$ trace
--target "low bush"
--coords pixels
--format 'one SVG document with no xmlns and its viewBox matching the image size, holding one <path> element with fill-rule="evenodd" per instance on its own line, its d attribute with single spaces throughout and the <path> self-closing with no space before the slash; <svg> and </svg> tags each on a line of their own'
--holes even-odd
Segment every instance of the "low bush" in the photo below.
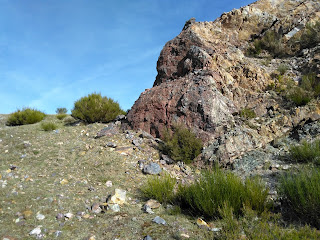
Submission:
<svg viewBox="0 0 320 240">
<path fill-rule="evenodd" d="M 9 115 L 6 125 L 11 126 L 23 125 L 28 124 L 33 124 L 41 121 L 44 119 L 45 115 L 43 112 L 33 109 L 29 108 L 25 108 L 21 110 L 18 110 L 15 112 Z"/>
<path fill-rule="evenodd" d="M 290 146 L 290 148 L 289 155 L 291 160 L 300 163 L 313 163 L 319 165 L 320 165 L 320 140 L 316 140 L 308 144 L 308 142 L 307 141 L 303 141 L 300 145 L 294 145 Z"/>
<path fill-rule="evenodd" d="M 320 183 L 320 173 L 318 169 L 313 169 L 311 170 L 303 170 L 296 174 L 286 174 L 280 179 L 279 194 L 282 200 L 282 207 L 287 209 L 286 214 L 290 218 L 294 220 L 299 220 L 306 223 L 316 227 L 319 229 L 320 227 Z"/>
<path fill-rule="evenodd" d="M 226 206 L 232 208 L 232 212 L 238 217 L 242 212 L 243 206 L 246 205 L 251 207 L 259 212 L 263 212 L 267 205 L 267 200 L 268 191 L 259 179 L 247 179 L 245 183 L 242 182 L 240 178 L 230 172 L 225 173 L 216 168 L 211 172 L 205 172 L 199 180 L 193 184 L 189 185 L 179 185 L 178 189 L 177 198 L 183 208 L 184 207 L 190 209 L 197 214 L 206 216 L 212 218 L 221 216 L 221 210 Z"/>
<path fill-rule="evenodd" d="M 44 122 L 41 124 L 41 128 L 45 131 L 52 131 L 57 129 L 58 127 L 55 123 L 51 122 Z"/>
<path fill-rule="evenodd" d="M 161 147 L 160 145 L 160 150 L 165 154 L 170 156 L 174 161 L 181 161 L 187 163 L 191 163 L 194 159 L 196 157 L 200 154 L 203 147 L 203 143 L 202 143 L 201 139 L 197 138 L 195 134 L 193 133 L 187 128 L 181 125 L 175 125 L 173 128 L 173 133 L 169 131 L 165 131 L 163 135 L 165 136 L 163 138 L 165 143 Z"/>
<path fill-rule="evenodd" d="M 172 203 L 174 199 L 174 192 L 173 192 L 176 182 L 175 178 L 172 178 L 169 174 L 165 174 L 161 176 L 153 176 L 149 177 L 146 183 L 141 189 L 143 196 L 147 199 L 155 199 L 159 201 L 161 203 Z"/>
<path fill-rule="evenodd" d="M 67 114 L 61 113 L 56 115 L 57 119 L 62 120 L 68 116 Z"/>
<path fill-rule="evenodd" d="M 114 120 L 117 116 L 122 114 L 126 114 L 120 107 L 118 103 L 112 99 L 107 97 L 102 97 L 101 94 L 94 93 L 82 98 L 75 102 L 74 107 L 71 114 L 74 118 L 79 119 L 87 123 L 102 122 L 108 122 Z"/>
<path fill-rule="evenodd" d="M 256 116 L 256 112 L 255 114 L 254 110 L 247 108 L 245 108 L 241 110 L 239 114 L 240 116 L 240 117 L 248 119 L 255 118 Z"/>
</svg>

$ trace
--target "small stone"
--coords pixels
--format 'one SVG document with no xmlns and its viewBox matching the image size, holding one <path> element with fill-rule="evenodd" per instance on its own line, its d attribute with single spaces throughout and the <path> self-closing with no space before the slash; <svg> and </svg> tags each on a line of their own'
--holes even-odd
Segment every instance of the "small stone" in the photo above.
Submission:
<svg viewBox="0 0 320 240">
<path fill-rule="evenodd" d="M 162 218 L 158 216 L 156 216 L 152 221 L 158 224 L 160 224 L 165 225 L 166 223 L 166 221 Z"/>
<path fill-rule="evenodd" d="M 112 187 L 112 181 L 108 180 L 110 181 L 107 181 L 105 185 L 108 187 Z"/>
<path fill-rule="evenodd" d="M 120 212 L 120 208 L 119 204 L 109 204 L 108 207 L 108 209 L 112 210 L 114 212 Z"/>
<path fill-rule="evenodd" d="M 63 185 L 68 184 L 68 180 L 64 179 L 60 181 L 60 184 Z"/>
<path fill-rule="evenodd" d="M 91 207 L 91 211 L 96 214 L 98 214 L 102 212 L 102 208 L 101 208 L 99 203 L 94 203 Z"/>
<path fill-rule="evenodd" d="M 214 232 L 218 232 L 222 230 L 222 228 L 211 228 L 210 230 Z"/>
<path fill-rule="evenodd" d="M 283 170 L 287 170 L 291 167 L 288 165 L 283 165 L 282 168 Z"/>
<path fill-rule="evenodd" d="M 162 171 L 160 166 L 156 163 L 152 163 L 154 162 L 150 163 L 149 164 L 144 166 L 143 171 L 146 174 L 156 175 L 161 173 L 161 171 Z"/>
<path fill-rule="evenodd" d="M 89 186 L 88 189 L 90 191 L 95 191 L 95 188 L 91 186 Z"/>
<path fill-rule="evenodd" d="M 14 165 L 10 165 L 10 170 L 14 171 L 14 169 L 15 171 L 18 167 Z"/>
<path fill-rule="evenodd" d="M 144 167 L 144 163 L 145 165 L 146 160 L 139 160 L 138 163 L 140 169 L 142 170 Z"/>
<path fill-rule="evenodd" d="M 58 230 L 54 232 L 54 236 L 57 237 L 61 237 L 62 233 L 63 232 Z"/>
<path fill-rule="evenodd" d="M 63 216 L 67 219 L 71 219 L 73 216 L 73 214 L 71 213 L 67 213 Z"/>
<path fill-rule="evenodd" d="M 148 205 L 151 209 L 155 209 L 160 207 L 161 205 L 157 200 L 151 199 L 147 201 L 145 205 Z"/>
<path fill-rule="evenodd" d="M 184 238 L 190 238 L 190 236 L 188 234 L 182 233 L 179 235 Z"/>
<path fill-rule="evenodd" d="M 83 218 L 86 219 L 90 218 L 90 215 L 89 214 L 85 214 L 84 213 Z"/>
<path fill-rule="evenodd" d="M 154 214 L 154 213 L 149 205 L 144 205 L 143 207 L 143 211 L 149 214 Z"/>
<path fill-rule="evenodd" d="M 135 221 L 137 221 L 137 219 L 138 218 L 134 217 L 130 220 Z"/>
<path fill-rule="evenodd" d="M 33 212 L 29 210 L 27 210 L 22 213 L 24 218 L 26 219 L 30 217 L 31 215 L 32 217 Z"/>
<path fill-rule="evenodd" d="M 38 212 L 36 216 L 36 217 L 38 220 L 42 220 L 45 219 L 45 216 L 42 214 Z"/>
<path fill-rule="evenodd" d="M 133 139 L 132 142 L 132 144 L 138 147 L 141 145 L 141 139 Z"/>
<path fill-rule="evenodd" d="M 162 154 L 161 155 L 161 160 L 163 160 L 167 163 L 166 164 L 170 165 L 168 164 L 173 164 L 174 162 L 168 155 Z"/>
<path fill-rule="evenodd" d="M 110 199 L 108 202 L 108 203 L 113 204 L 117 204 L 121 205 L 125 203 L 126 201 L 126 191 L 124 190 L 119 189 L 115 189 L 115 193 Z"/>
<path fill-rule="evenodd" d="M 60 213 L 59 212 L 56 216 L 56 219 L 59 220 L 63 219 L 64 218 L 64 214 Z"/>
<path fill-rule="evenodd" d="M 210 229 L 210 227 L 205 221 L 200 218 L 198 218 L 196 222 L 199 227 L 201 228 L 205 228 Z"/>
<path fill-rule="evenodd" d="M 148 235 L 144 237 L 143 240 L 152 240 L 152 238 Z"/>
<path fill-rule="evenodd" d="M 29 235 L 40 235 L 41 233 L 41 227 L 43 226 L 40 226 L 42 225 L 38 226 L 31 231 L 30 231 Z"/>
<path fill-rule="evenodd" d="M 117 147 L 116 143 L 110 142 L 109 141 L 106 145 L 107 147 L 116 148 Z"/>
</svg>

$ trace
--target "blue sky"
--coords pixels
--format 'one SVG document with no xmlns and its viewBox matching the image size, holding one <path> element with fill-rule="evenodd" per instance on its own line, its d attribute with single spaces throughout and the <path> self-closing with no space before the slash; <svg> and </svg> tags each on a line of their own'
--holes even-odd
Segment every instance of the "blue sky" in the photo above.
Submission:
<svg viewBox="0 0 320 240">
<path fill-rule="evenodd" d="M 134 102 L 145 89 L 152 87 L 156 74 L 156 63 L 161 50 L 166 43 L 180 33 L 186 20 L 195 17 L 197 21 L 213 21 L 223 13 L 253 2 L 253 0 L 122 0 L 115 1 L 99 0 L 0 0 L 0 113 L 10 113 L 27 106 L 38 109 L 48 114 L 54 114 L 57 107 L 66 107 L 70 112 L 76 100 L 91 93 L 96 92 L 116 100 L 124 110 L 130 109 Z"/>
</svg>

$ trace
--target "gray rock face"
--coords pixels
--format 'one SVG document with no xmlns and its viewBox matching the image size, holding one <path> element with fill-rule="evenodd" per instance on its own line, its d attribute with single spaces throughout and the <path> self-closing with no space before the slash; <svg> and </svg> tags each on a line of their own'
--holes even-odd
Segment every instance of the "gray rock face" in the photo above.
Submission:
<svg viewBox="0 0 320 240">
<path fill-rule="evenodd" d="M 144 166 L 143 171 L 146 174 L 156 175 L 161 173 L 161 171 L 162 171 L 160 166 L 156 163 L 149 163 L 149 164 Z"/>
</svg>

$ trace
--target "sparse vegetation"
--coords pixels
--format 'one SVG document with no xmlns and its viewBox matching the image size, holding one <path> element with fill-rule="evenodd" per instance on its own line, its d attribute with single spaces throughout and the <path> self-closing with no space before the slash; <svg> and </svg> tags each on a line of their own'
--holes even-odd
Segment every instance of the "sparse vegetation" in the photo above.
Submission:
<svg viewBox="0 0 320 240">
<path fill-rule="evenodd" d="M 118 103 L 112 99 L 107 97 L 102 97 L 101 94 L 94 93 L 82 98 L 75 102 L 74 107 L 71 114 L 73 118 L 79 119 L 87 123 L 102 122 L 109 122 L 115 119 L 118 115 L 126 113 L 120 108 Z"/>
<path fill-rule="evenodd" d="M 290 100 L 295 103 L 296 106 L 302 106 L 308 104 L 312 99 L 312 98 L 311 94 L 302 88 L 297 86 L 292 87 L 294 88 L 289 89 L 286 95 L 286 97 L 289 101 Z"/>
<path fill-rule="evenodd" d="M 41 128 L 45 131 L 52 131 L 57 129 L 58 127 L 55 123 L 51 122 L 44 122 L 42 123 L 41 124 Z"/>
<path fill-rule="evenodd" d="M 44 119 L 45 115 L 44 113 L 35 109 L 27 108 L 25 108 L 21 110 L 18 110 L 10 115 L 7 120 L 6 125 L 11 126 L 23 125 L 28 124 L 33 124 L 41 121 Z"/>
<path fill-rule="evenodd" d="M 62 120 L 68 116 L 69 115 L 65 114 L 61 113 L 63 114 L 58 114 L 56 115 L 57 119 Z"/>
<path fill-rule="evenodd" d="M 67 114 L 67 109 L 65 108 L 57 108 L 56 110 L 56 114 Z"/>
<path fill-rule="evenodd" d="M 277 69 L 281 75 L 284 75 L 287 71 L 289 68 L 286 64 L 280 64 Z"/>
<path fill-rule="evenodd" d="M 303 170 L 296 174 L 287 174 L 282 177 L 280 181 L 279 193 L 282 199 L 283 208 L 284 207 L 288 208 L 287 209 L 286 215 L 293 220 L 299 219 L 301 221 L 316 227 L 320 229 L 320 221 L 319 217 L 320 213 L 320 173 L 318 169 L 313 169 L 311 170 Z"/>
<path fill-rule="evenodd" d="M 218 217 L 218 216 L 222 217 L 220 209 L 225 207 L 232 208 L 232 212 L 237 216 L 241 215 L 243 211 L 243 206 L 246 205 L 251 207 L 259 212 L 266 210 L 266 200 L 268 193 L 268 191 L 259 179 L 247 179 L 245 183 L 242 183 L 241 179 L 230 172 L 225 173 L 216 167 L 212 172 L 205 172 L 199 180 L 193 184 L 189 185 L 179 185 L 178 192 L 178 198 L 182 207 L 190 209 L 200 215 L 204 215 L 211 218 Z"/>
<path fill-rule="evenodd" d="M 245 108 L 241 110 L 239 114 L 240 116 L 241 117 L 247 119 L 255 118 L 256 116 L 256 112 L 255 114 L 254 110 L 247 108 Z"/>
<path fill-rule="evenodd" d="M 202 143 L 201 139 L 197 138 L 194 133 L 193 133 L 187 128 L 181 125 L 175 125 L 173 128 L 173 133 L 169 130 L 164 133 L 164 144 L 160 147 L 161 151 L 170 156 L 173 160 L 177 161 L 181 161 L 187 163 L 191 163 L 194 159 L 196 157 L 200 154 L 203 147 L 203 143 Z"/>
<path fill-rule="evenodd" d="M 161 203 L 172 203 L 175 197 L 174 194 L 173 190 L 176 183 L 176 179 L 171 177 L 169 174 L 165 174 L 161 176 L 150 176 L 147 180 L 146 184 L 141 188 L 143 195 L 146 199 L 156 199 Z"/>
<path fill-rule="evenodd" d="M 319 165 L 320 165 L 320 140 L 316 140 L 310 143 L 306 141 L 304 141 L 299 145 L 294 145 L 290 147 L 290 153 L 289 155 L 291 160 L 295 162 L 302 163 L 313 163 Z"/>
</svg>

